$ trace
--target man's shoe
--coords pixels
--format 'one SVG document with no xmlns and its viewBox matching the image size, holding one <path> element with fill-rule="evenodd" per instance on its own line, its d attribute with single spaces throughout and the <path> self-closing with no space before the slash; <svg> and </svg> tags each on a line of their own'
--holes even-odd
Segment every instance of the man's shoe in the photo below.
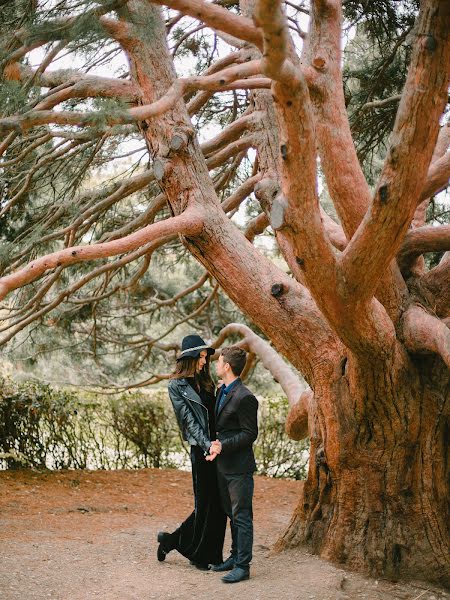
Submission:
<svg viewBox="0 0 450 600">
<path fill-rule="evenodd" d="M 219 564 L 211 566 L 211 570 L 218 572 L 231 571 L 234 567 L 234 558 L 235 557 L 231 556 L 223 562 Z"/>
<path fill-rule="evenodd" d="M 248 580 L 250 576 L 249 573 L 249 569 L 245 569 L 240 567 L 236 567 L 229 573 L 221 578 L 222 582 L 227 583 L 236 583 L 241 581 Z"/>
<path fill-rule="evenodd" d="M 159 562 L 163 562 L 165 559 L 167 554 L 170 550 L 169 545 L 170 534 L 163 532 L 159 532 L 157 536 L 157 540 L 159 544 L 157 551 L 157 558 Z"/>
</svg>

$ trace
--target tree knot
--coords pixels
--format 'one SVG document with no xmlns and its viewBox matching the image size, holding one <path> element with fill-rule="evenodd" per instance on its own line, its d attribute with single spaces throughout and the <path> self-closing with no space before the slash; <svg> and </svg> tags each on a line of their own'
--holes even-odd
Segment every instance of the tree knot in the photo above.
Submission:
<svg viewBox="0 0 450 600">
<path fill-rule="evenodd" d="M 273 297 L 278 298 L 282 296 L 285 292 L 285 288 L 283 284 L 281 283 L 276 283 L 272 285 L 271 289 L 271 293 Z"/>
<path fill-rule="evenodd" d="M 384 184 L 379 188 L 378 193 L 380 201 L 382 204 L 386 204 L 388 200 L 388 185 L 386 184 Z"/>
<path fill-rule="evenodd" d="M 153 173 L 156 180 L 160 182 L 172 172 L 173 166 L 172 162 L 161 158 L 156 158 L 153 163 Z"/>
<path fill-rule="evenodd" d="M 270 215 L 270 222 L 273 229 L 275 231 L 281 230 L 287 226 L 285 219 L 286 213 L 288 207 L 288 203 L 286 198 L 282 194 L 278 194 L 274 200 L 272 204 Z"/>
<path fill-rule="evenodd" d="M 326 60 L 323 56 L 319 55 L 318 55 L 313 58 L 312 63 L 313 67 L 318 70 L 320 71 L 324 71 L 326 67 Z"/>
<path fill-rule="evenodd" d="M 438 44 L 434 36 L 430 34 L 429 34 L 425 36 L 425 40 L 424 45 L 427 51 L 434 52 L 436 49 Z"/>
</svg>

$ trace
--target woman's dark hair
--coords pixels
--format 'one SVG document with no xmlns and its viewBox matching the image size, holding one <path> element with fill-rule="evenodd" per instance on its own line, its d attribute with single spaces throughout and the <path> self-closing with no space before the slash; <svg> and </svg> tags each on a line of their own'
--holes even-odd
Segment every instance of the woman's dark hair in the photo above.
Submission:
<svg viewBox="0 0 450 600">
<path fill-rule="evenodd" d="M 195 371 L 199 358 L 187 357 L 181 358 L 176 361 L 176 365 L 170 379 L 189 378 L 193 378 L 195 384 L 198 389 L 203 389 L 213 394 L 215 386 L 210 374 L 210 356 L 207 355 L 205 364 L 200 372 Z"/>
</svg>

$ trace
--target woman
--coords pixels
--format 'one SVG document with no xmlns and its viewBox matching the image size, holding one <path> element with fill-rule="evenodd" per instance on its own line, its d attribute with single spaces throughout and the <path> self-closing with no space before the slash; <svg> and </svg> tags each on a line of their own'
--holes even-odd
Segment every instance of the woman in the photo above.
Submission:
<svg viewBox="0 0 450 600">
<path fill-rule="evenodd" d="M 223 559 L 222 554 L 226 523 L 226 516 L 222 509 L 219 495 L 215 460 L 207 461 L 206 456 L 216 450 L 213 440 L 215 440 L 215 404 L 214 385 L 209 372 L 209 357 L 214 353 L 214 349 L 208 346 L 199 335 L 188 335 L 182 341 L 182 350 L 177 359 L 176 367 L 168 386 L 169 394 L 183 439 L 191 445 L 191 457 L 195 507 L 191 515 L 172 533 L 159 532 L 157 556 L 159 561 L 164 561 L 168 552 L 175 549 L 188 559 L 199 569 L 207 570 L 210 564 L 221 564 Z"/>
</svg>

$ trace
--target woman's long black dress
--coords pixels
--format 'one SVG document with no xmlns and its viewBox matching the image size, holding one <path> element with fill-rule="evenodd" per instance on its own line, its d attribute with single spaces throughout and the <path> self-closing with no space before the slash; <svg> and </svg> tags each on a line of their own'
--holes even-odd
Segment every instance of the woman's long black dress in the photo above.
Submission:
<svg viewBox="0 0 450 600">
<path fill-rule="evenodd" d="M 226 525 L 226 515 L 223 511 L 220 499 L 217 478 L 216 461 L 205 461 L 203 450 L 197 446 L 191 446 L 191 455 L 193 486 L 195 501 L 195 508 L 189 517 L 170 536 L 169 545 L 197 565 L 218 564 L 224 560 L 222 554 Z M 216 439 L 215 428 L 215 398 L 213 394 L 204 390 L 198 391 L 192 380 L 188 379 L 189 383 L 200 396 L 203 404 L 208 409 L 210 433 L 210 440 Z"/>
</svg>

